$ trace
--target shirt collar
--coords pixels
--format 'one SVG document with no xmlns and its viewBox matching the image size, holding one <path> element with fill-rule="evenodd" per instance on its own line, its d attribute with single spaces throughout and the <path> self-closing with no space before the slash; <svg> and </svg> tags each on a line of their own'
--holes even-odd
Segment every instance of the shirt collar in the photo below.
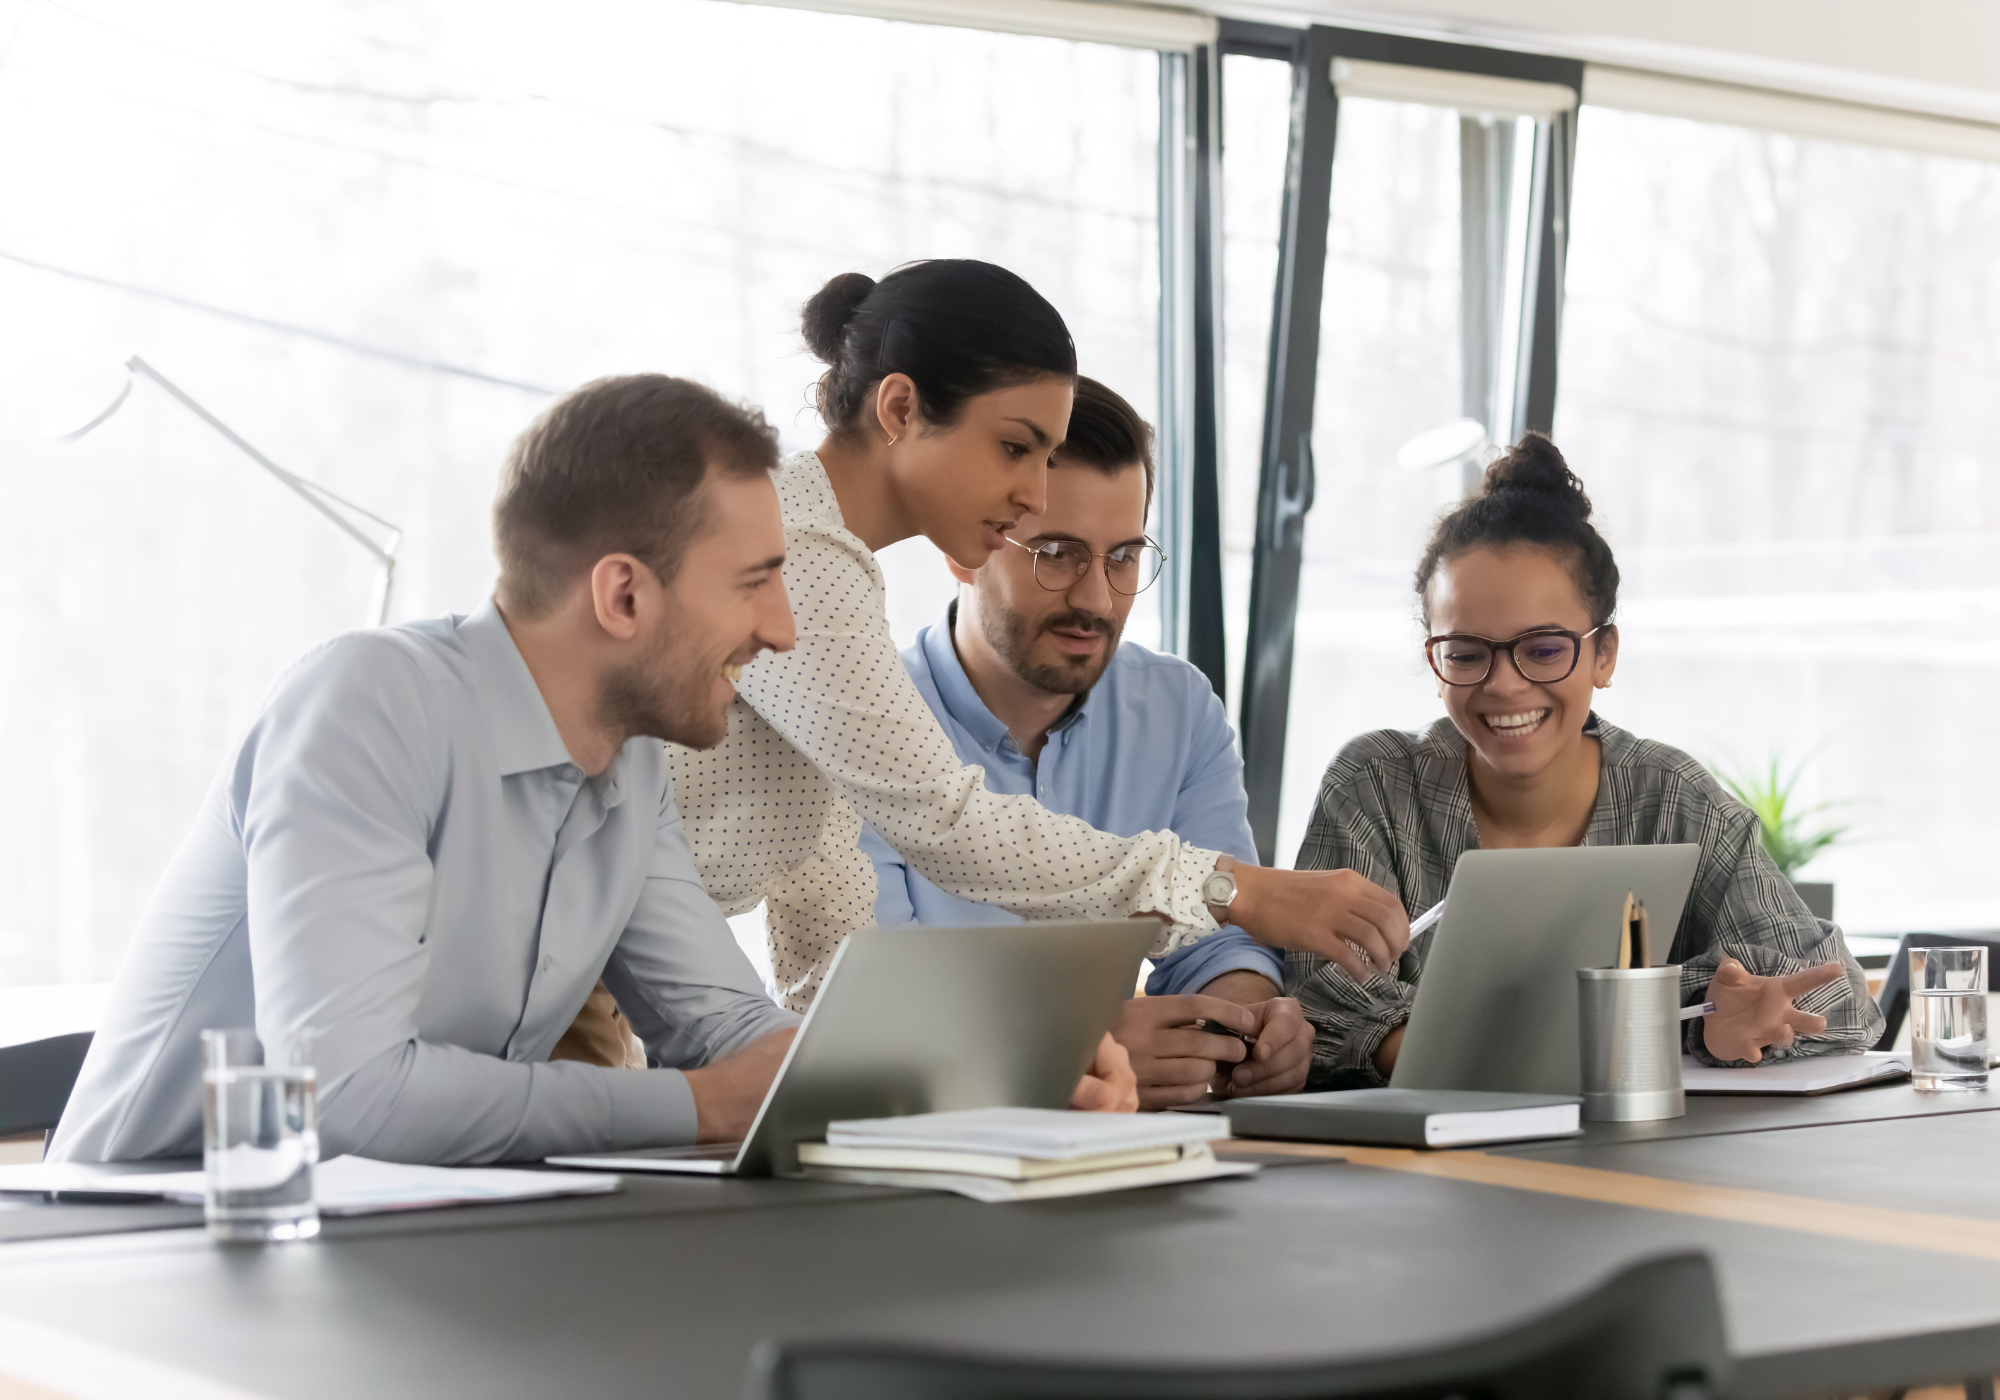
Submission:
<svg viewBox="0 0 2000 1400">
<path fill-rule="evenodd" d="M 543 696 L 491 598 L 457 623 L 457 633 L 481 677 L 480 698 L 499 772 L 503 777 L 572 763 Z"/>
<path fill-rule="evenodd" d="M 954 720 L 971 733 L 983 749 L 990 751 L 1008 734 L 1007 727 L 992 714 L 972 686 L 957 655 L 952 636 L 956 615 L 957 599 L 948 605 L 942 620 L 925 629 L 918 640 L 943 704 Z M 1102 678 L 1098 686 L 1076 699 L 1048 729 L 1050 737 L 1062 735 L 1085 716 L 1090 701 L 1102 684 Z"/>
<path fill-rule="evenodd" d="M 942 704 L 953 720 L 970 733 L 983 750 L 991 752 L 1008 733 L 1006 726 L 994 716 L 975 691 L 960 662 L 952 638 L 956 607 L 956 599 L 947 608 L 941 620 L 925 629 L 918 640 Z"/>
</svg>

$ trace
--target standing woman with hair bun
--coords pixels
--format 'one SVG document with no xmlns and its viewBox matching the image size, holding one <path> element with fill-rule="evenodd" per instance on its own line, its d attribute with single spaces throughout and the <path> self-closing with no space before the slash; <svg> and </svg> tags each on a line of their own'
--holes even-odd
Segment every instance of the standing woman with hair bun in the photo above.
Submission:
<svg viewBox="0 0 2000 1400">
<path fill-rule="evenodd" d="M 1040 919 L 1162 914 L 1168 919 L 1156 955 L 1217 930 L 1216 909 L 1269 945 L 1306 949 L 1361 971 L 1358 949 L 1392 962 L 1408 943 L 1407 922 L 1397 901 L 1349 872 L 1294 873 L 1249 866 L 1183 844 L 1170 831 L 1115 838 L 1024 796 L 989 793 L 977 768 L 964 767 L 902 665 L 889 629 L 877 550 L 920 533 L 965 569 L 980 568 L 1022 516 L 1044 510 L 1050 456 L 1066 435 L 1077 367 L 1073 343 L 1057 311 L 1017 275 L 983 261 L 939 260 L 907 264 L 877 281 L 853 272 L 832 278 L 803 308 L 805 342 L 828 366 L 816 394 L 828 434 L 819 448 L 785 460 L 776 477 L 786 529 L 785 581 L 797 619 L 797 649 L 759 658 L 739 673 L 727 740 L 711 751 L 673 750 L 677 798 L 708 893 L 731 914 L 768 902 L 772 964 L 785 1003 L 806 1007 L 841 940 L 874 920 L 875 871 L 858 843 L 865 819 L 925 877 L 950 893 Z"/>
<path fill-rule="evenodd" d="M 1394 891 L 1408 910 L 1419 913 L 1444 899 L 1457 859 L 1466 849 L 1691 843 L 1701 847 L 1693 885 L 1666 961 L 1680 965 L 1683 1005 L 1714 1001 L 1718 1011 L 1686 1026 L 1686 1050 L 1712 1065 L 1865 1049 L 1880 1037 L 1883 1019 L 1837 927 L 1817 921 L 1762 847 L 1759 820 L 1686 753 L 1621 731 L 1593 712 L 1592 691 L 1611 686 L 1618 655 L 1616 562 L 1591 520 L 1591 501 L 1551 441 L 1532 432 L 1488 468 L 1484 490 L 1440 519 L 1415 575 L 1428 656 L 1447 715 L 1425 732 L 1377 731 L 1350 741 L 1329 765 L 1297 863 L 1302 868 L 1347 866 Z M 1425 932 L 1396 967 L 1360 978 L 1308 955 L 1291 956 L 1286 982 L 1316 1030 L 1308 1089 L 1380 1084 L 1393 1066 L 1433 932 Z"/>
</svg>

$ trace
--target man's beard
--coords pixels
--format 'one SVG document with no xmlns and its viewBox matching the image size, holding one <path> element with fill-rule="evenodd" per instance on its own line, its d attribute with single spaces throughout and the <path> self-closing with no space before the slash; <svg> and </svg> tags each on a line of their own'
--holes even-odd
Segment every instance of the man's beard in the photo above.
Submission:
<svg viewBox="0 0 2000 1400">
<path fill-rule="evenodd" d="M 983 629 L 990 644 L 1023 680 L 1050 694 L 1084 695 L 1097 683 L 1115 653 L 1123 626 L 1109 618 L 1075 609 L 1034 620 L 1003 607 L 982 608 Z M 1067 656 L 1052 664 L 1035 661 L 1033 648 L 1042 633 L 1060 627 L 1095 630 L 1107 638 L 1106 644 L 1094 657 Z"/>
<path fill-rule="evenodd" d="M 727 708 L 716 709 L 711 697 L 713 683 L 720 675 L 720 663 L 697 668 L 675 663 L 672 626 L 663 626 L 651 646 L 636 660 L 608 675 L 600 704 L 601 722 L 608 731 L 630 737 L 650 736 L 695 749 L 713 748 L 727 736 Z"/>
</svg>

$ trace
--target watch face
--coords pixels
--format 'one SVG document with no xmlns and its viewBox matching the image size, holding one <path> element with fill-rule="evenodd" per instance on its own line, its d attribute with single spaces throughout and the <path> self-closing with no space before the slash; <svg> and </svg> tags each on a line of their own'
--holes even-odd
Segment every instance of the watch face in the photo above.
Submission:
<svg viewBox="0 0 2000 1400">
<path fill-rule="evenodd" d="M 1204 902 L 1212 904 L 1225 904 L 1234 896 L 1236 886 L 1232 877 L 1227 872 L 1215 872 L 1205 879 L 1202 891 Z"/>
</svg>

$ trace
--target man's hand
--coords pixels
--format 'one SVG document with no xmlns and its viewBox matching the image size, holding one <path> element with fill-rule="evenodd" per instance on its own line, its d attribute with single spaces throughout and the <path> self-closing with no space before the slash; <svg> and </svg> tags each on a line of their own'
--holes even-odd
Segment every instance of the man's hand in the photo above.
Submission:
<svg viewBox="0 0 2000 1400">
<path fill-rule="evenodd" d="M 1216 1093 L 1234 1097 L 1297 1092 L 1304 1087 L 1311 1065 L 1311 1051 L 1316 1031 L 1304 1017 L 1300 1003 L 1294 998 L 1274 997 L 1245 1008 L 1257 1016 L 1256 1045 L 1245 1060 L 1218 1077 Z"/>
<path fill-rule="evenodd" d="M 1111 1034 L 1128 1053 L 1136 1077 L 1137 1107 L 1150 1111 L 1187 1104 L 1203 1097 L 1217 1078 L 1246 1057 L 1248 1047 L 1236 1038 L 1196 1029 L 1196 1019 L 1214 1020 L 1250 1035 L 1257 1035 L 1258 1018 L 1253 1012 L 1228 1000 L 1206 994 L 1133 998 L 1125 1002 Z"/>
<path fill-rule="evenodd" d="M 1069 1106 L 1076 1111 L 1131 1113 L 1139 1107 L 1137 1080 L 1125 1049 L 1108 1032 L 1100 1042 L 1095 1060 L 1078 1085 Z"/>
<path fill-rule="evenodd" d="M 705 1067 L 684 1072 L 696 1105 L 698 1143 L 739 1141 L 745 1137 L 797 1030 L 791 1027 L 760 1038 Z"/>
<path fill-rule="evenodd" d="M 1229 909 L 1230 920 L 1266 946 L 1304 951 L 1331 960 L 1359 982 L 1394 966 L 1409 943 L 1409 921 L 1398 898 L 1352 870 L 1322 871 L 1285 871 L 1237 862 L 1232 869 L 1239 890 Z"/>
<path fill-rule="evenodd" d="M 1826 1018 L 1793 1008 L 1793 998 L 1845 977 L 1845 970 L 1840 963 L 1828 963 L 1783 977 L 1767 977 L 1751 974 L 1735 959 L 1725 959 L 1710 982 L 1705 997 L 1718 1008 L 1704 1020 L 1703 1039 L 1708 1052 L 1723 1061 L 1760 1062 L 1764 1048 L 1783 1049 L 1790 1047 L 1798 1036 L 1815 1034 L 1826 1029 Z"/>
</svg>

